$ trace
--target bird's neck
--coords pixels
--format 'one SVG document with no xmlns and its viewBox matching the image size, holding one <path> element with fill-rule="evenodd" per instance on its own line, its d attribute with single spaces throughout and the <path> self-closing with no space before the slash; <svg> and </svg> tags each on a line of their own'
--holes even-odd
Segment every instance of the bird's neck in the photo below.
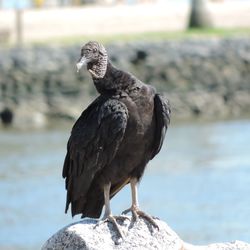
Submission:
<svg viewBox="0 0 250 250">
<path fill-rule="evenodd" d="M 102 79 L 105 75 L 107 70 L 108 60 L 107 55 L 102 55 L 104 56 L 100 56 L 97 62 L 93 63 L 88 63 L 87 68 L 91 75 L 93 79 Z"/>
<path fill-rule="evenodd" d="M 92 75 L 93 80 L 96 88 L 99 93 L 102 94 L 109 94 L 114 95 L 120 92 L 124 91 L 134 84 L 134 81 L 130 74 L 129 74 L 118 69 L 113 66 L 110 61 L 108 61 L 105 75 L 101 78 L 97 78 Z"/>
</svg>

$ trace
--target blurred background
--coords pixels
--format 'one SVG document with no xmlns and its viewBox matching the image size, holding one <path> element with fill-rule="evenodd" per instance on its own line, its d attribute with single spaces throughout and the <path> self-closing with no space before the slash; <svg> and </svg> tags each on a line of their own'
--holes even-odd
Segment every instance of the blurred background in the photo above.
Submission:
<svg viewBox="0 0 250 250">
<path fill-rule="evenodd" d="M 64 181 L 61 176 L 67 141 L 73 124 L 82 111 L 97 95 L 88 73 L 83 70 L 77 74 L 75 64 L 80 54 L 81 45 L 90 40 L 98 40 L 105 45 L 112 61 L 116 66 L 132 73 L 145 82 L 156 87 L 159 92 L 171 101 L 172 109 L 172 119 L 163 148 L 157 157 L 150 163 L 140 184 L 139 197 L 141 208 L 147 212 L 160 218 L 169 224 L 184 241 L 195 244 L 206 244 L 217 242 L 239 240 L 250 242 L 250 79 L 250 0 L 92 0 L 0 0 L 0 211 L 0 249 L 39 249 L 48 238 L 62 227 L 72 222 L 79 221 L 79 217 L 71 218 L 70 214 L 64 214 L 65 198 Z M 130 188 L 125 188 L 112 201 L 113 214 L 118 214 L 130 205 Z"/>
</svg>

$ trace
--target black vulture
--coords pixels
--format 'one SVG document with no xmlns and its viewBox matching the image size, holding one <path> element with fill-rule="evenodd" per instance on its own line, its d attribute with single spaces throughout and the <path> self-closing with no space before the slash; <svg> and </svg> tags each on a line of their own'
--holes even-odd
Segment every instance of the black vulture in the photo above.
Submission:
<svg viewBox="0 0 250 250">
<path fill-rule="evenodd" d="M 116 195 L 126 184 L 130 183 L 132 195 L 132 206 L 123 212 L 132 212 L 132 218 L 143 217 L 156 227 L 157 226 L 152 217 L 139 210 L 137 195 L 137 185 L 142 176 L 148 162 L 160 151 L 170 120 L 170 107 L 169 102 L 161 97 L 152 86 L 145 84 L 129 73 L 125 72 L 114 67 L 109 60 L 106 50 L 102 44 L 91 40 L 81 48 L 81 56 L 77 64 L 77 71 L 85 64 L 100 95 L 86 108 L 73 126 L 67 146 L 67 151 L 63 168 L 63 176 L 66 180 L 67 197 L 65 213 L 71 204 L 72 216 L 80 214 L 85 217 L 99 218 L 105 205 L 103 220 L 113 222 L 121 238 L 122 234 L 116 222 L 116 217 L 111 214 L 110 199 Z"/>
</svg>

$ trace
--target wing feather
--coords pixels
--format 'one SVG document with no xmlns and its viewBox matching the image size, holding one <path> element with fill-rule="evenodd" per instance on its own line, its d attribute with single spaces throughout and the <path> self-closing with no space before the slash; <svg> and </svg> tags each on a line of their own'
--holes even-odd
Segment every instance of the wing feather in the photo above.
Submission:
<svg viewBox="0 0 250 250">
<path fill-rule="evenodd" d="M 162 146 L 165 136 L 168 126 L 170 122 L 170 117 L 171 111 L 170 104 L 168 100 L 164 100 L 159 94 L 156 94 L 154 98 L 154 113 L 156 122 L 155 137 L 152 154 L 151 159 L 159 152 Z"/>
<path fill-rule="evenodd" d="M 68 143 L 67 150 L 63 170 L 63 177 L 66 178 L 67 199 L 66 206 L 66 212 L 70 204 L 80 199 L 84 199 L 96 174 L 112 161 L 115 156 L 124 135 L 127 123 L 128 115 L 128 111 L 125 104 L 115 99 L 107 99 L 101 98 L 88 107 L 82 114 L 73 127 Z M 82 209 L 80 208 L 75 208 L 71 210 L 73 215 Z"/>
</svg>

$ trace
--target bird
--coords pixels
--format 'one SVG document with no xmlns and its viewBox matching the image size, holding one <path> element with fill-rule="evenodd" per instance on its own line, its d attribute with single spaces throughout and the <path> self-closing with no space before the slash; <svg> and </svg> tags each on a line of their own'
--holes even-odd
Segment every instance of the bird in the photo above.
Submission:
<svg viewBox="0 0 250 250">
<path fill-rule="evenodd" d="M 78 72 L 85 65 L 87 70 L 90 74 L 94 85 L 99 94 L 96 98 L 82 113 L 73 126 L 67 145 L 67 151 L 64 162 L 62 174 L 64 179 L 67 192 L 65 212 L 66 214 L 71 204 L 71 212 L 72 216 L 79 214 L 83 217 L 100 218 L 104 206 L 104 214 L 100 222 L 111 222 L 117 230 L 118 237 L 124 237 L 118 225 L 117 220 L 124 217 L 112 215 L 110 201 L 125 185 L 130 184 L 131 189 L 132 203 L 130 208 L 125 210 L 123 214 L 131 213 L 134 220 L 141 216 L 155 227 L 159 229 L 153 217 L 140 210 L 138 200 L 138 186 L 148 162 L 158 154 L 162 146 L 170 121 L 171 108 L 169 101 L 158 94 L 153 86 L 144 83 L 128 72 L 118 69 L 111 63 L 106 49 L 100 42 L 90 41 L 82 46 L 80 58 L 77 62 L 76 67 Z"/>
</svg>

